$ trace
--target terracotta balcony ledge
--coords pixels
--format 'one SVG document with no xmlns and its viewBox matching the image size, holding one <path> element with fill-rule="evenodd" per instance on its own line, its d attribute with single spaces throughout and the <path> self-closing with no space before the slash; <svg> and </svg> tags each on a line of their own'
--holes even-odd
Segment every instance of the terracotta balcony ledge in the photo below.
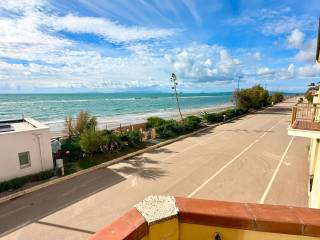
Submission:
<svg viewBox="0 0 320 240">
<path fill-rule="evenodd" d="M 146 212 L 142 209 L 144 205 L 138 204 L 139 212 L 135 207 L 124 215 L 92 236 L 89 240 L 122 240 L 159 239 L 157 238 L 147 237 L 157 224 L 161 225 L 162 212 L 164 212 L 164 218 L 163 222 L 167 222 L 171 221 L 171 226 L 175 226 L 176 230 L 170 231 L 176 236 L 181 230 L 180 225 L 195 226 L 213 226 L 211 227 L 260 232 L 282 234 L 316 237 L 320 238 L 320 209 L 315 209 L 301 208 L 284 206 L 237 203 L 196 199 L 192 199 L 180 197 L 172 198 L 162 201 L 165 197 L 158 197 L 152 196 L 143 201 L 148 202 Z M 157 206 L 158 200 L 152 204 L 155 198 L 161 198 L 160 208 L 168 208 L 163 211 Z M 155 206 L 150 208 L 150 203 Z M 168 239 L 178 239 L 176 238 L 165 238 Z M 158 233 L 162 231 L 157 230 Z"/>
</svg>

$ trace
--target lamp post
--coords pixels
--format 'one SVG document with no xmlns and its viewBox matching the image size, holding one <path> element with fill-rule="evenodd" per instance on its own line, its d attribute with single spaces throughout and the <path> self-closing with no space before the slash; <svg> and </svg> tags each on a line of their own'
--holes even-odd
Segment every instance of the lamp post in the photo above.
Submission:
<svg viewBox="0 0 320 240">
<path fill-rule="evenodd" d="M 179 97 L 177 91 L 177 85 L 178 85 L 176 76 L 173 72 L 170 79 L 173 84 L 173 86 L 171 87 L 173 91 L 173 95 L 174 95 L 176 100 L 179 113 L 181 120 L 182 121 L 183 119 L 180 106 Z"/>
</svg>

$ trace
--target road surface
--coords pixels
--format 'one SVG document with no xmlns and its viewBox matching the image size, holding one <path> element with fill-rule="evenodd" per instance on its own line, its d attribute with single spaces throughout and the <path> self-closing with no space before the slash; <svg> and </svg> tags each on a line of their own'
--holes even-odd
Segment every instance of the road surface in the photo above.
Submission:
<svg viewBox="0 0 320 240">
<path fill-rule="evenodd" d="M 287 129 L 290 120 L 291 106 L 295 103 L 291 100 L 255 114 L 249 115 L 194 136 L 185 139 L 133 158 L 121 163 L 80 176 L 0 205 L 0 229 L 1 239 L 31 239 L 35 240 L 78 239 L 87 239 L 90 235 L 122 214 L 148 195 L 169 195 L 218 200 L 289 205 L 306 207 L 308 203 L 308 177 L 307 148 L 309 143 L 308 139 L 287 136 Z"/>
</svg>

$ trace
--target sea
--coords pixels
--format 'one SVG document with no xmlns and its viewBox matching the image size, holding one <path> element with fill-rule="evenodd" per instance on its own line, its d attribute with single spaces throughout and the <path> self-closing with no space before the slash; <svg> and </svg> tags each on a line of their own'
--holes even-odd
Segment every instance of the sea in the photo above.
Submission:
<svg viewBox="0 0 320 240">
<path fill-rule="evenodd" d="M 52 132 L 58 132 L 63 129 L 64 119 L 66 115 L 76 116 L 82 110 L 87 110 L 92 115 L 97 117 L 100 125 L 105 125 L 105 127 L 115 127 L 119 124 L 132 124 L 142 122 L 148 117 L 153 116 L 168 117 L 177 112 L 177 105 L 175 97 L 168 93 L 76 93 L 72 94 L 0 94 L 0 120 L 16 119 L 30 117 L 49 125 Z M 221 93 L 182 93 L 179 98 L 182 112 L 186 112 L 195 111 L 208 108 L 220 108 L 232 106 L 232 93 L 226 92 Z"/>
</svg>

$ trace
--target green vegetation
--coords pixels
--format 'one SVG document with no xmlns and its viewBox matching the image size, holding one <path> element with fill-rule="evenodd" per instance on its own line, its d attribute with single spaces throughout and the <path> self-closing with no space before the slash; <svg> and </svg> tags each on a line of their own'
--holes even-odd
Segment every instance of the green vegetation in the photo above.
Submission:
<svg viewBox="0 0 320 240">
<path fill-rule="evenodd" d="M 319 88 L 315 83 L 311 83 L 308 85 L 308 89 L 305 94 L 304 97 L 307 99 L 308 103 L 312 103 L 313 101 L 313 96 L 312 94 L 313 92 L 318 90 Z"/>
<path fill-rule="evenodd" d="M 224 111 L 215 113 L 207 113 L 203 116 L 204 120 L 208 122 L 209 123 L 217 123 L 221 122 L 225 120 L 231 119 L 235 117 L 239 116 L 247 112 L 247 110 L 237 109 L 229 109 Z"/>
<path fill-rule="evenodd" d="M 71 174 L 81 169 L 85 169 L 109 160 L 145 146 L 142 142 L 143 133 L 137 130 L 123 132 L 119 132 L 104 130 L 96 130 L 97 122 L 95 117 L 91 117 L 89 113 L 84 111 L 81 111 L 74 122 L 72 116 L 66 116 L 65 121 L 65 129 L 68 135 L 68 138 L 62 141 L 61 152 L 62 157 L 64 160 L 65 174 Z"/>
<path fill-rule="evenodd" d="M 149 117 L 147 120 L 147 128 L 154 128 L 158 127 L 162 125 L 167 121 L 163 119 L 158 117 Z"/>
<path fill-rule="evenodd" d="M 1 182 L 0 185 L 0 192 L 17 189 L 23 187 L 25 184 L 37 181 L 41 181 L 46 180 L 54 176 L 54 174 L 52 170 L 48 170 L 50 171 L 44 171 L 37 174 L 30 175 L 13 179 L 8 181 Z"/>
<path fill-rule="evenodd" d="M 61 146 L 61 156 L 64 160 L 65 174 L 71 174 L 79 170 L 89 168 L 93 166 L 113 159 L 146 147 L 148 145 L 142 141 L 143 135 L 141 131 L 137 130 L 121 132 L 102 130 L 97 130 L 97 119 L 85 111 L 81 111 L 75 119 L 71 116 L 65 116 L 65 128 L 68 138 L 63 140 Z M 205 113 L 202 117 L 194 116 L 190 116 L 186 117 L 181 120 L 167 120 L 157 117 L 151 117 L 147 119 L 147 129 L 156 129 L 157 137 L 161 139 L 169 139 L 198 130 L 202 127 L 204 123 L 217 123 L 240 116 L 252 109 L 258 109 L 265 106 L 268 106 L 271 102 L 276 103 L 283 101 L 284 97 L 282 93 L 273 93 L 270 97 L 267 90 L 259 85 L 250 88 L 238 90 L 234 94 L 234 101 L 237 108 L 214 113 Z M 23 186 L 27 183 L 49 179 L 54 175 L 53 171 L 46 171 L 38 174 L 22 177 L 0 183 L 0 192 L 17 189 Z"/>
<path fill-rule="evenodd" d="M 76 137 L 74 136 L 79 136 L 83 133 L 87 131 L 96 131 L 97 121 L 96 117 L 90 115 L 87 111 L 81 110 L 77 117 L 74 120 L 72 116 L 66 116 L 65 119 L 65 130 L 69 138 Z"/>
<path fill-rule="evenodd" d="M 305 98 L 307 99 L 308 103 L 312 103 L 313 101 L 313 96 L 311 92 L 309 91 L 308 90 L 305 94 Z"/>
<path fill-rule="evenodd" d="M 159 138 L 163 139 L 167 139 L 171 138 L 194 131 L 200 128 L 201 126 L 202 119 L 200 117 L 194 116 L 188 116 L 181 121 L 170 119 L 172 120 L 167 120 L 160 118 L 156 117 L 152 117 L 147 119 L 147 124 L 148 128 L 155 128 Z"/>
<path fill-rule="evenodd" d="M 81 147 L 82 151 L 90 155 L 91 156 L 95 153 L 99 152 L 99 151 L 104 143 L 104 137 L 101 132 L 97 132 L 93 130 L 83 132 L 80 136 L 80 140 L 79 143 Z"/>
<path fill-rule="evenodd" d="M 121 134 L 121 141 L 126 143 L 131 147 L 135 147 L 141 144 L 142 143 L 142 139 L 143 135 L 141 131 L 137 130 L 133 130 L 133 131 L 126 132 Z"/>
<path fill-rule="evenodd" d="M 237 90 L 234 94 L 233 100 L 237 108 L 247 111 L 251 109 L 255 109 L 256 110 L 269 105 L 269 95 L 268 91 L 261 86 L 257 85 L 250 88 L 243 89 Z"/>
<path fill-rule="evenodd" d="M 83 153 L 79 142 L 79 138 L 69 138 L 62 140 L 61 149 L 62 157 L 63 159 L 67 159 L 70 162 L 78 160 L 81 158 Z"/>
<path fill-rule="evenodd" d="M 281 93 L 273 93 L 270 97 L 271 104 L 272 103 L 274 104 L 282 102 L 284 99 L 284 95 Z"/>
</svg>

